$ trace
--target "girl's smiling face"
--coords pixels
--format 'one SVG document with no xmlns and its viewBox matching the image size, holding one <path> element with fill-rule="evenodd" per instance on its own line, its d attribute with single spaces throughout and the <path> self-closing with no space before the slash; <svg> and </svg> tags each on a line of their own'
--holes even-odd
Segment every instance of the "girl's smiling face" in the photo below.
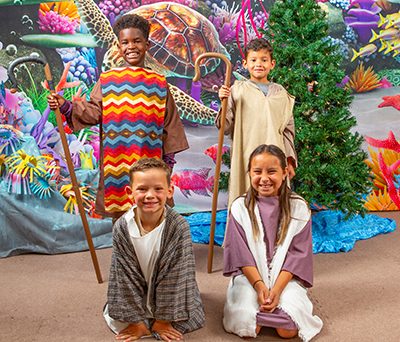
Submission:
<svg viewBox="0 0 400 342">
<path fill-rule="evenodd" d="M 257 192 L 259 196 L 265 197 L 278 196 L 282 185 L 286 180 L 288 172 L 287 167 L 283 168 L 282 167 L 278 158 L 268 153 L 263 153 L 258 155 L 254 156 L 251 162 L 250 173 L 251 185 Z"/>
</svg>

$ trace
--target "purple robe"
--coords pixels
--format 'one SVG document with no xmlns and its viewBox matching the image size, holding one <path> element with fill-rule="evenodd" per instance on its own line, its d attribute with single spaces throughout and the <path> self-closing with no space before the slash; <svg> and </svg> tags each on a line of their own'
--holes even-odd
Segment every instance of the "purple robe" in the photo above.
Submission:
<svg viewBox="0 0 400 342">
<path fill-rule="evenodd" d="M 313 261 L 312 246 L 311 219 L 302 230 L 293 239 L 286 256 L 282 269 L 289 272 L 306 287 L 312 287 L 313 277 Z M 255 260 L 248 247 L 246 236 L 244 230 L 230 213 L 224 244 L 224 263 L 223 276 L 234 276 L 242 274 L 241 268 L 247 266 L 256 266 Z M 273 257 L 275 247 L 276 237 L 278 231 L 280 210 L 278 197 L 261 197 L 256 200 L 258 206 L 264 231 L 264 239 L 267 253 L 266 258 L 269 264 Z M 297 328 L 292 319 L 280 308 L 276 308 L 272 313 L 266 312 L 257 312 L 257 324 L 261 326 L 293 330 Z"/>
</svg>

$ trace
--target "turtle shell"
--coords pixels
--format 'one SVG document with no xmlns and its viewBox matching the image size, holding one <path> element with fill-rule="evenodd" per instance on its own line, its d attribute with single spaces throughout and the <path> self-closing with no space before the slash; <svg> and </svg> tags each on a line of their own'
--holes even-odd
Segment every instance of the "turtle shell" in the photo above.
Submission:
<svg viewBox="0 0 400 342">
<path fill-rule="evenodd" d="M 219 41 L 217 31 L 211 22 L 204 16 L 190 8 L 181 4 L 169 2 L 161 2 L 142 6 L 129 12 L 137 14 L 145 18 L 151 23 L 151 27 L 149 39 L 150 44 L 149 53 L 157 62 L 175 74 L 184 77 L 193 77 L 195 72 L 194 65 L 197 57 L 204 52 L 217 52 L 229 56 L 226 50 Z M 204 59 L 200 65 L 202 75 L 212 72 L 220 63 L 220 59 L 212 58 Z"/>
</svg>

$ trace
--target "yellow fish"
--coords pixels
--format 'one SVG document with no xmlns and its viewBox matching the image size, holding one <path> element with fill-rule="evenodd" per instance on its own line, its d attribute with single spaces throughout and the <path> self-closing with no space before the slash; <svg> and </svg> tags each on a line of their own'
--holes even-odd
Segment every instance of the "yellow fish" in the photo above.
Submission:
<svg viewBox="0 0 400 342">
<path fill-rule="evenodd" d="M 385 28 L 388 28 L 392 26 L 395 26 L 399 24 L 400 16 L 400 11 L 396 13 L 388 14 L 386 17 L 387 23 L 387 27 Z"/>
<path fill-rule="evenodd" d="M 372 34 L 372 36 L 369 42 L 372 42 L 378 39 L 388 40 L 392 40 L 397 38 L 400 37 L 400 31 L 396 28 L 391 28 L 383 30 L 381 30 L 378 35 L 376 32 L 375 34 L 374 30 L 371 30 Z"/>
<path fill-rule="evenodd" d="M 352 63 L 356 58 L 368 56 L 374 53 L 377 49 L 377 47 L 373 44 L 368 44 L 360 49 L 358 52 L 354 49 L 353 50 L 353 54 L 354 54 L 351 60 Z"/>
<path fill-rule="evenodd" d="M 387 28 L 386 25 L 387 24 L 389 23 L 389 19 L 387 15 L 387 17 L 385 17 L 381 14 L 379 13 L 380 20 L 379 20 L 378 24 L 378 28 L 383 27 L 381 26 L 385 26 L 385 28 Z"/>
<path fill-rule="evenodd" d="M 385 41 L 381 40 L 381 48 L 377 51 L 380 52 L 384 50 L 385 50 L 384 53 L 385 55 L 394 50 L 393 47 L 393 46 L 397 46 L 400 42 L 400 41 L 398 38 L 397 40 L 389 41 Z"/>
<path fill-rule="evenodd" d="M 390 52 L 394 51 L 393 57 L 398 56 L 396 55 L 400 54 L 400 42 L 397 42 L 397 44 L 390 45 L 388 49 L 388 52 Z"/>
</svg>

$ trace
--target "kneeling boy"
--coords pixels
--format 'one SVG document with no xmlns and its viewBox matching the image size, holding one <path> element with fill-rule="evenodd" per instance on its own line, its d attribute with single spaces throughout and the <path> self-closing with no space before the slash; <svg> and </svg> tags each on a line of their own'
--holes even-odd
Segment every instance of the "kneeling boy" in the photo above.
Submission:
<svg viewBox="0 0 400 342">
<path fill-rule="evenodd" d="M 170 181 L 170 169 L 163 161 L 153 158 L 142 158 L 130 168 L 130 186 L 126 188 L 135 203 L 131 209 L 114 224 L 113 231 L 113 250 L 108 291 L 108 302 L 104 311 L 104 316 L 109 326 L 117 335 L 118 340 L 134 340 L 151 334 L 158 339 L 167 340 L 181 340 L 183 334 L 203 327 L 205 319 L 204 311 L 195 277 L 195 265 L 189 226 L 182 216 L 166 205 L 166 201 L 173 197 L 173 187 Z"/>
</svg>

